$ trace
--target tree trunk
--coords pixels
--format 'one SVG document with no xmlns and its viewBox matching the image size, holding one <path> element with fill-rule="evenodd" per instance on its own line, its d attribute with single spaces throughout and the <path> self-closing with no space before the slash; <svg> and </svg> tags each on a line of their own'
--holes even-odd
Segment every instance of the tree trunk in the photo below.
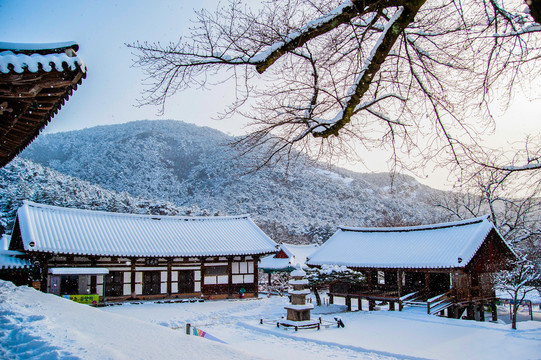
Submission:
<svg viewBox="0 0 541 360">
<path fill-rule="evenodd" d="M 516 302 L 513 305 L 512 323 L 512 329 L 515 330 L 517 329 L 516 324 L 517 318 L 518 306 Z"/>
<path fill-rule="evenodd" d="M 316 300 L 316 304 L 317 306 L 321 306 L 321 299 L 317 289 L 317 287 L 316 285 L 312 285 L 312 290 L 314 294 Z"/>
<path fill-rule="evenodd" d="M 514 296 L 514 301 L 512 309 L 512 329 L 515 330 L 517 329 L 516 324 L 517 320 L 517 316 L 518 310 L 520 305 L 518 299 L 518 291 L 515 291 Z"/>
</svg>

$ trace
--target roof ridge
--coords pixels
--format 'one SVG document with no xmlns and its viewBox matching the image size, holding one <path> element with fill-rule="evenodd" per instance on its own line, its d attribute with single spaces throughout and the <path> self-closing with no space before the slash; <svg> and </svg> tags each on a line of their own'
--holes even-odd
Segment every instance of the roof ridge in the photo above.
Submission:
<svg viewBox="0 0 541 360">
<path fill-rule="evenodd" d="M 490 215 L 486 215 L 470 219 L 462 220 L 452 222 L 421 225 L 408 226 L 398 227 L 355 227 L 339 226 L 339 229 L 344 231 L 367 232 L 403 232 L 414 231 L 433 230 L 447 228 L 452 227 L 469 225 L 473 224 L 480 223 L 488 219 Z"/>
<path fill-rule="evenodd" d="M 127 213 L 113 212 L 102 210 L 83 209 L 58 206 L 38 203 L 27 200 L 23 200 L 23 207 L 32 207 L 40 209 L 45 209 L 53 211 L 79 213 L 90 213 L 102 216 L 114 216 L 123 217 L 144 218 L 148 218 L 158 220 L 166 219 L 169 220 L 183 220 L 187 221 L 192 220 L 192 221 L 199 220 L 215 220 L 250 219 L 249 214 L 234 215 L 228 216 L 192 216 L 170 215 L 161 215 L 145 214 Z"/>
<path fill-rule="evenodd" d="M 6 50 L 11 51 L 18 53 L 30 53 L 28 54 L 37 53 L 49 54 L 52 53 L 59 53 L 63 52 L 67 49 L 72 49 L 75 51 L 79 51 L 79 44 L 75 41 L 64 41 L 66 42 L 43 43 L 20 43 L 4 42 L 0 42 L 0 51 Z"/>
</svg>

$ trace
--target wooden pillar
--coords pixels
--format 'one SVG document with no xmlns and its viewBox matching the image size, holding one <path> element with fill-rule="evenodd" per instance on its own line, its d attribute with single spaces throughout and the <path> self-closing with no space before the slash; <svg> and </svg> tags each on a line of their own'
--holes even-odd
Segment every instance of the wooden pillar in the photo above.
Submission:
<svg viewBox="0 0 541 360">
<path fill-rule="evenodd" d="M 494 302 L 491 303 L 492 317 L 492 321 L 496 322 L 498 319 L 496 303 Z"/>
<path fill-rule="evenodd" d="M 232 285 L 233 281 L 232 266 L 233 259 L 232 257 L 228 257 L 227 260 L 228 261 L 227 265 L 228 283 L 228 298 L 232 298 Z"/>
<path fill-rule="evenodd" d="M 131 270 L 131 298 L 136 298 L 136 258 L 132 258 L 130 259 L 131 263 L 131 267 L 130 272 Z"/>
<path fill-rule="evenodd" d="M 394 301 L 390 301 L 389 304 L 389 311 L 395 311 L 395 303 Z"/>
<path fill-rule="evenodd" d="M 345 299 L 345 303 L 347 307 L 347 310 L 350 311 L 351 311 L 352 307 L 351 309 L 351 297 L 347 295 L 346 295 Z"/>
<path fill-rule="evenodd" d="M 330 294 L 329 295 L 329 304 L 334 304 L 334 295 Z"/>
<path fill-rule="evenodd" d="M 259 295 L 259 268 L 258 264 L 259 260 L 259 256 L 255 256 L 253 257 L 254 261 L 254 279 L 255 293 L 256 299 Z"/>
<path fill-rule="evenodd" d="M 172 292 L 172 263 L 173 259 L 172 258 L 168 258 L 167 261 L 167 292 L 168 296 L 171 296 Z"/>
<path fill-rule="evenodd" d="M 479 315 L 480 321 L 484 322 L 485 320 L 484 304 L 482 301 L 479 305 Z"/>
<path fill-rule="evenodd" d="M 374 311 L 375 307 L 375 301 L 373 300 L 368 299 L 370 300 L 368 300 L 369 304 L 369 311 Z"/>
<path fill-rule="evenodd" d="M 475 319 L 474 308 L 474 306 L 472 302 L 470 302 L 467 307 L 466 310 L 466 315 L 468 320 L 472 320 Z"/>
<path fill-rule="evenodd" d="M 403 272 L 402 270 L 398 270 L 397 273 L 397 279 L 398 293 L 398 297 L 401 297 L 402 295 L 402 282 Z"/>
<path fill-rule="evenodd" d="M 90 293 L 93 294 L 97 294 L 97 275 L 91 275 L 90 278 Z M 96 257 L 91 257 L 89 258 L 91 265 L 91 267 L 95 268 L 97 264 L 97 262 Z"/>
<path fill-rule="evenodd" d="M 362 298 L 360 297 L 358 297 L 358 310 L 361 311 L 362 311 Z"/>
<path fill-rule="evenodd" d="M 41 261 L 41 269 L 42 273 L 40 274 L 39 285 L 39 290 L 43 292 L 47 292 L 48 276 L 49 276 L 48 271 L 49 265 L 49 261 L 50 257 L 48 256 L 44 256 L 40 259 Z"/>
<path fill-rule="evenodd" d="M 90 278 L 90 293 L 93 294 L 97 294 L 97 275 L 91 275 Z"/>
<path fill-rule="evenodd" d="M 427 291 L 427 293 L 430 293 L 430 274 L 431 273 L 427 272 L 425 274 L 425 287 Z"/>
<path fill-rule="evenodd" d="M 200 291 L 202 295 L 204 295 L 204 291 L 205 265 L 205 258 L 201 257 L 200 260 Z"/>
</svg>

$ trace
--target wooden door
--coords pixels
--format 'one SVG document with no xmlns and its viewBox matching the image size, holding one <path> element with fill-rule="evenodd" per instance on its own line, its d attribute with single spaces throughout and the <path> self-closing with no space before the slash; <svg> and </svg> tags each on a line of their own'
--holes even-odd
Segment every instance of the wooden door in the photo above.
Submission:
<svg viewBox="0 0 541 360">
<path fill-rule="evenodd" d="M 161 275 L 160 271 L 143 271 L 143 295 L 157 295 L 161 293 Z"/>
<path fill-rule="evenodd" d="M 123 296 L 123 272 L 119 271 L 113 271 L 108 274 L 104 276 L 105 284 L 105 296 Z"/>
<path fill-rule="evenodd" d="M 178 292 L 181 293 L 193 293 L 195 292 L 194 287 L 194 271 L 192 270 L 180 270 L 178 276 Z"/>
</svg>

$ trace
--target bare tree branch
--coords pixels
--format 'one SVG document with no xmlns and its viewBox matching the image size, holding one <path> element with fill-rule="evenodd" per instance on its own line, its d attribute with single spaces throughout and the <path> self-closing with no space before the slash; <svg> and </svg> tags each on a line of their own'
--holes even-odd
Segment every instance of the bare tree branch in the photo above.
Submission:
<svg viewBox="0 0 541 360">
<path fill-rule="evenodd" d="M 257 11 L 252 11 L 239 0 L 232 0 L 213 12 L 205 10 L 199 11 L 192 33 L 175 43 L 168 44 L 140 42 L 128 45 L 136 56 L 135 65 L 145 69 L 148 85 L 140 103 L 159 105 L 162 111 L 168 98 L 178 92 L 194 87 L 206 87 L 233 79 L 237 97 L 222 116 L 240 115 L 252 121 L 251 134 L 243 137 L 248 149 L 267 147 L 268 156 L 284 159 L 291 158 L 293 149 L 302 149 L 317 157 L 356 147 L 346 144 L 350 140 L 368 149 L 382 146 L 390 150 L 395 164 L 400 161 L 400 153 L 421 163 L 426 159 L 449 158 L 462 166 L 470 149 L 478 149 L 479 140 L 493 125 L 489 104 L 493 98 L 509 100 L 514 85 L 538 76 L 541 41 L 541 26 L 508 0 L 313 0 L 279 0 L 260 4 Z M 525 163 L 497 165 L 493 168 L 515 171 L 539 169 L 538 151 L 532 151 Z M 534 9 L 537 1 L 531 0 L 530 9 Z"/>
</svg>

